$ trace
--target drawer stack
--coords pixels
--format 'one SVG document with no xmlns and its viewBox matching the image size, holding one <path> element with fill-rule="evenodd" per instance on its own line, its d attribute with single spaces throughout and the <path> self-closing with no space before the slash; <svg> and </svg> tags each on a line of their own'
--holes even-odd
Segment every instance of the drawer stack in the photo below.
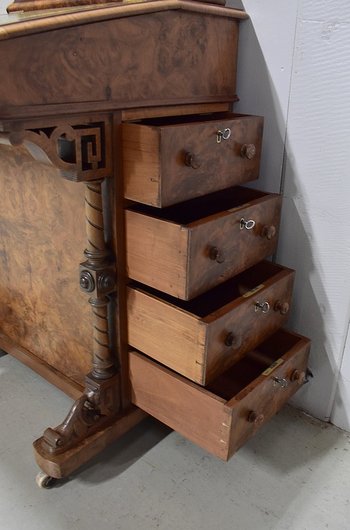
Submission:
<svg viewBox="0 0 350 530">
<path fill-rule="evenodd" d="M 123 123 L 123 167 L 126 197 L 130 202 L 126 210 L 126 256 L 128 277 L 127 300 L 128 338 L 130 346 L 130 373 L 133 403 L 220 458 L 227 459 L 276 412 L 305 381 L 309 348 L 308 339 L 282 329 L 290 309 L 294 277 L 294 271 L 265 260 L 276 250 L 281 212 L 281 196 L 242 187 L 241 184 L 258 178 L 263 126 L 262 117 L 225 113 L 212 115 L 162 118 Z"/>
</svg>

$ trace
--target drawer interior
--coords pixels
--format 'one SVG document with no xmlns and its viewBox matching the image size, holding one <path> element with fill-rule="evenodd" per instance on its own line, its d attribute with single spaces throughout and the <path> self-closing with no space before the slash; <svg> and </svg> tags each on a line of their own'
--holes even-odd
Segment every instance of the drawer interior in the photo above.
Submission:
<svg viewBox="0 0 350 530">
<path fill-rule="evenodd" d="M 254 350 L 250 352 L 242 359 L 218 377 L 206 387 L 206 389 L 227 401 L 234 397 L 253 381 L 276 360 L 280 358 L 300 342 L 300 336 L 289 333 L 282 329 L 280 329 L 273 335 L 266 340 Z"/>
<path fill-rule="evenodd" d="M 286 269 L 276 264 L 267 261 L 263 261 L 232 278 L 207 292 L 191 300 L 187 301 L 181 300 L 144 285 L 133 281 L 129 286 L 138 288 L 143 291 L 192 314 L 196 315 L 200 318 L 204 318 L 223 308 L 238 298 L 245 295 L 259 286 L 273 280 L 274 276 Z"/>
<path fill-rule="evenodd" d="M 156 207 L 149 206 L 141 204 L 135 204 L 127 209 L 163 220 L 183 225 L 187 225 L 220 212 L 244 206 L 251 202 L 272 195 L 257 190 L 241 187 L 234 187 L 228 189 L 206 195 L 206 196 L 190 200 L 171 206 L 160 209 Z"/>
<path fill-rule="evenodd" d="M 181 125 L 185 125 L 193 123 L 206 123 L 212 121 L 228 120 L 232 120 L 247 116 L 247 117 L 251 117 L 249 115 L 245 115 L 241 114 L 226 112 L 218 112 L 211 114 L 198 114 L 194 115 L 172 116 L 150 118 L 146 118 L 141 120 L 137 120 L 137 123 L 153 127 L 161 127 Z"/>
</svg>

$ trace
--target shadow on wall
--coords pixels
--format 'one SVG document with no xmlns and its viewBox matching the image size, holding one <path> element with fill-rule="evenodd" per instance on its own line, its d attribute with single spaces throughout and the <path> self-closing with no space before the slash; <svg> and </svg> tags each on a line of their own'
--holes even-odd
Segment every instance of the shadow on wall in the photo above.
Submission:
<svg viewBox="0 0 350 530">
<path fill-rule="evenodd" d="M 303 185 L 293 156 L 286 143 L 286 177 L 288 181 L 288 197 L 284 197 L 281 226 L 281 234 L 278 247 L 277 260 L 296 270 L 296 278 L 294 290 L 294 304 L 292 308 L 290 319 L 291 326 L 301 333 L 310 337 L 312 341 L 311 357 L 309 365 L 315 376 L 310 386 L 303 388 L 292 402 L 317 417 L 325 421 L 329 421 L 332 409 L 339 369 L 334 353 L 338 348 L 332 341 L 332 335 L 326 333 L 326 329 L 332 325 L 332 309 L 323 285 L 321 265 L 316 260 L 313 254 L 312 246 L 313 232 L 307 206 L 303 199 Z"/>
<path fill-rule="evenodd" d="M 240 100 L 234 107 L 236 112 L 260 115 L 264 116 L 264 130 L 260 174 L 260 178 L 251 187 L 272 192 L 279 192 L 281 188 L 281 179 L 283 163 L 286 122 L 279 97 L 276 91 L 258 39 L 251 20 L 244 20 L 240 25 L 237 83 L 237 93 Z M 235 6 L 242 7 L 241 3 L 235 2 Z"/>
<path fill-rule="evenodd" d="M 235 111 L 244 113 L 264 115 L 265 123 L 260 178 L 250 186 L 270 192 L 283 192 L 287 178 L 288 197 L 284 198 L 283 210 L 277 257 L 277 262 L 296 270 L 293 303 L 288 327 L 311 338 L 312 342 L 310 365 L 315 377 L 311 382 L 300 390 L 292 403 L 322 420 L 329 421 L 339 368 L 334 353 L 337 349 L 326 332 L 326 314 L 330 315 L 331 310 L 323 284 L 319 262 L 315 263 L 312 247 L 312 225 L 303 196 L 302 175 L 299 175 L 294 156 L 287 141 L 286 126 L 287 109 L 283 110 L 255 31 L 252 20 L 241 22 L 238 65 L 237 90 L 240 101 L 235 106 Z M 244 9 L 242 2 L 231 1 L 229 6 Z"/>
</svg>

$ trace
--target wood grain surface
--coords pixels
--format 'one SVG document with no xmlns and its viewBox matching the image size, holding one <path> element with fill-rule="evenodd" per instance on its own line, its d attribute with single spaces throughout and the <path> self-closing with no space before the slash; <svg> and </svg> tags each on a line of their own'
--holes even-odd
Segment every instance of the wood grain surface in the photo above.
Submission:
<svg viewBox="0 0 350 530">
<path fill-rule="evenodd" d="M 239 394 L 234 397 L 227 405 L 232 411 L 232 418 L 230 438 L 230 444 L 228 457 L 232 456 L 242 445 L 279 411 L 282 407 L 299 389 L 303 382 L 292 380 L 292 374 L 297 370 L 301 373 L 306 373 L 310 347 L 310 341 L 305 338 L 301 338 L 299 342 L 295 345 L 283 356 L 284 362 L 268 377 L 261 375 Z M 261 423 L 255 424 L 247 419 L 252 411 L 258 416 L 263 416 Z M 287 380 L 287 386 L 284 388 L 273 380 L 273 377 Z"/>
<path fill-rule="evenodd" d="M 92 326 L 90 309 L 84 294 L 80 292 L 78 270 L 85 244 L 84 207 L 84 185 L 64 181 L 54 169 L 50 170 L 36 162 L 26 153 L 14 148 L 0 146 L 0 177 L 2 193 L 2 207 L 0 213 L 1 282 L 0 289 L 0 331 L 20 347 L 24 348 L 52 367 L 77 383 L 83 383 L 85 374 L 91 369 Z"/>
<path fill-rule="evenodd" d="M 127 292 L 128 296 L 128 331 L 129 343 L 134 347 L 144 352 L 192 380 L 203 384 L 203 375 L 205 371 L 206 327 L 197 316 L 185 311 L 178 310 L 155 296 L 150 296 L 141 290 L 128 288 Z"/>
<path fill-rule="evenodd" d="M 106 4 L 106 0 L 14 0 L 14 2 L 7 7 L 7 12 L 25 11 L 42 10 L 64 8 L 75 6 L 80 7 L 85 5 L 93 7 L 100 4 Z M 197 1 L 225 6 L 226 0 L 193 0 Z M 109 4 L 114 2 L 121 7 L 129 2 L 122 0 L 109 0 Z M 148 0 L 138 0 L 139 4 Z"/>
<path fill-rule="evenodd" d="M 225 209 L 232 196 L 232 203 L 235 204 L 235 191 L 225 190 L 220 196 L 223 209 L 222 213 L 214 215 L 205 222 L 200 221 L 189 226 L 190 232 L 188 282 L 188 298 L 194 297 L 223 282 L 244 270 L 273 254 L 277 246 L 282 202 L 282 197 L 274 194 L 259 194 L 252 190 L 244 190 L 246 196 L 239 206 Z M 247 221 L 254 220 L 255 226 L 251 229 L 242 228 L 241 219 Z M 275 228 L 273 237 L 268 239 L 264 234 L 264 227 L 271 227 Z M 210 252 L 217 248 L 218 254 L 218 259 L 210 259 Z"/>
<path fill-rule="evenodd" d="M 138 120 L 148 118 L 171 116 L 178 116 L 196 114 L 208 114 L 216 112 L 228 112 L 230 109 L 230 103 L 207 103 L 205 104 L 181 105 L 174 106 L 126 109 L 121 111 L 121 116 L 123 121 L 134 120 Z"/>
<path fill-rule="evenodd" d="M 147 120 L 141 124 L 125 124 L 126 133 L 123 144 L 124 170 L 126 186 L 125 193 L 127 198 L 159 207 L 163 207 L 259 178 L 260 159 L 263 125 L 263 118 L 252 116 L 241 116 L 228 113 L 222 115 L 192 118 Z M 249 159 L 243 154 L 246 145 L 254 146 L 254 155 Z M 218 131 L 230 130 L 229 138 L 218 141 Z M 148 161 L 151 156 L 154 161 L 153 167 L 150 167 Z M 152 143 L 148 140 L 151 133 L 154 139 Z M 188 158 L 196 160 L 193 166 Z M 137 185 L 139 189 L 134 193 Z M 137 184 L 133 185 L 134 179 Z"/>
<path fill-rule="evenodd" d="M 265 258 L 273 254 L 277 244 L 282 200 L 280 196 L 237 187 L 163 209 L 153 208 L 135 205 L 126 210 L 127 258 L 128 273 L 130 278 L 187 301 L 223 282 Z M 242 228 L 241 219 L 254 222 L 255 226 L 249 230 Z M 265 233 L 268 227 L 271 231 L 272 237 Z M 147 152 L 143 156 L 146 162 Z"/>
<path fill-rule="evenodd" d="M 269 419 L 280 409 L 283 405 L 301 386 L 303 379 L 293 381 L 293 374 L 297 370 L 305 373 L 310 345 L 309 339 L 281 330 L 258 349 L 250 354 L 240 363 L 222 376 L 207 389 L 202 388 L 136 352 L 130 352 L 130 372 L 133 402 L 138 406 L 187 438 L 221 459 L 226 460 Z M 250 422 L 251 412 L 261 415 L 258 422 Z M 285 379 L 285 386 L 275 383 L 274 377 Z M 257 352 L 264 356 L 265 362 L 261 363 L 257 358 Z M 263 372 L 270 366 L 268 374 Z M 276 367 L 271 366 L 277 360 Z"/>
<path fill-rule="evenodd" d="M 2 42 L 0 49 L 0 66 L 2 74 L 2 82 L 0 86 L 0 119 L 22 115 L 35 106 L 37 115 L 66 113 L 69 105 L 90 104 L 92 112 L 99 110 L 107 103 L 113 109 L 176 103 L 208 102 L 212 99 L 234 101 L 238 24 L 235 19 L 179 11 L 175 11 L 102 21 L 71 28 L 56 29 L 49 32 L 23 36 Z"/>
<path fill-rule="evenodd" d="M 40 438 L 34 442 L 34 452 L 36 461 L 39 467 L 48 475 L 58 479 L 67 477 L 88 461 L 130 430 L 146 417 L 146 414 L 141 410 L 135 407 L 128 407 L 130 408 L 118 417 L 109 425 L 100 430 L 84 440 L 79 444 L 60 454 L 49 454 L 42 451 L 41 442 Z"/>
<path fill-rule="evenodd" d="M 127 210 L 126 215 L 127 272 L 128 276 L 141 282 L 156 287 L 160 290 L 171 293 L 180 298 L 186 297 L 188 246 L 188 231 L 180 226 L 134 212 Z"/>
<path fill-rule="evenodd" d="M 225 401 L 184 379 L 167 369 L 153 362 L 136 352 L 130 352 L 130 376 L 132 388 L 132 399 L 134 404 L 208 451 L 225 460 L 228 452 L 228 442 L 227 429 L 230 419 L 230 411 L 224 408 Z"/>
<path fill-rule="evenodd" d="M 278 301 L 290 304 L 294 277 L 294 271 L 267 262 L 263 262 L 191 301 L 186 302 L 177 300 L 160 292 L 141 286 L 128 288 L 128 333 L 130 345 L 197 383 L 205 385 L 234 364 L 248 352 L 281 327 L 286 320 L 288 313 L 282 314 L 274 308 Z M 268 313 L 257 312 L 255 305 L 257 301 L 270 303 Z M 229 334 L 233 336 L 232 344 L 227 343 Z"/>
<path fill-rule="evenodd" d="M 70 379 L 63 373 L 58 371 L 52 366 L 31 352 L 20 346 L 6 336 L 0 333 L 0 348 L 7 353 L 13 356 L 34 371 L 68 395 L 70 397 L 75 400 L 80 398 L 84 390 L 83 386 Z"/>
<path fill-rule="evenodd" d="M 207 332 L 208 349 L 207 354 L 207 369 L 206 380 L 209 381 L 243 357 L 245 353 L 255 347 L 286 323 L 288 313 L 282 314 L 274 308 L 279 301 L 291 305 L 292 293 L 295 272 L 288 269 L 282 270 L 260 283 L 257 277 L 250 295 L 248 290 L 238 303 L 226 306 L 226 308 L 213 313 L 205 319 L 208 325 Z M 255 310 L 256 302 L 264 303 L 266 300 L 269 304 L 270 308 L 266 314 Z M 232 346 L 226 346 L 225 341 L 229 334 L 233 334 L 234 342 Z M 253 295 L 254 290 L 259 284 L 263 287 Z"/>
<path fill-rule="evenodd" d="M 158 129 L 148 127 L 138 127 L 135 130 L 135 125 L 126 123 L 122 125 L 122 152 L 123 166 L 124 188 L 124 196 L 136 201 L 157 206 L 160 201 L 160 162 L 159 158 L 160 148 L 160 137 Z"/>
<path fill-rule="evenodd" d="M 4 39 L 15 38 L 22 35 L 27 35 L 59 28 L 71 27 L 94 22 L 163 11 L 176 10 L 200 13 L 243 20 L 249 17 L 243 10 L 229 8 L 184 0 L 162 0 L 161 2 L 157 1 L 137 2 L 104 5 L 102 6 L 76 6 L 63 8 L 53 11 L 44 10 L 40 12 L 18 13 L 14 13 L 10 16 L 6 15 L 0 15 L 0 40 Z"/>
</svg>

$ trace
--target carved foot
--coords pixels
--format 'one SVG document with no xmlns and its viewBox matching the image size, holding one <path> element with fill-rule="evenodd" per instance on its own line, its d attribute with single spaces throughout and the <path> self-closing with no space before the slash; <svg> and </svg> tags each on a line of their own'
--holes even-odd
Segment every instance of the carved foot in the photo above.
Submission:
<svg viewBox="0 0 350 530">
<path fill-rule="evenodd" d="M 146 417 L 146 413 L 135 407 L 131 407 L 130 409 L 123 411 L 104 427 L 98 424 L 98 430 L 93 434 L 89 431 L 88 436 L 75 445 L 62 452 L 58 452 L 49 453 L 44 448 L 44 436 L 34 442 L 34 453 L 38 465 L 43 471 L 46 476 L 58 479 L 69 477 L 80 467 L 102 451 L 106 447 L 122 436 Z"/>
<path fill-rule="evenodd" d="M 41 440 L 41 447 L 44 452 L 51 454 L 59 454 L 64 452 L 104 427 L 109 423 L 113 421 L 119 412 L 120 405 L 119 392 L 119 378 L 117 374 L 105 380 L 100 380 L 89 374 L 86 378 L 86 390 L 80 399 L 75 402 L 64 421 L 54 429 L 50 428 L 46 429 Z"/>
</svg>

